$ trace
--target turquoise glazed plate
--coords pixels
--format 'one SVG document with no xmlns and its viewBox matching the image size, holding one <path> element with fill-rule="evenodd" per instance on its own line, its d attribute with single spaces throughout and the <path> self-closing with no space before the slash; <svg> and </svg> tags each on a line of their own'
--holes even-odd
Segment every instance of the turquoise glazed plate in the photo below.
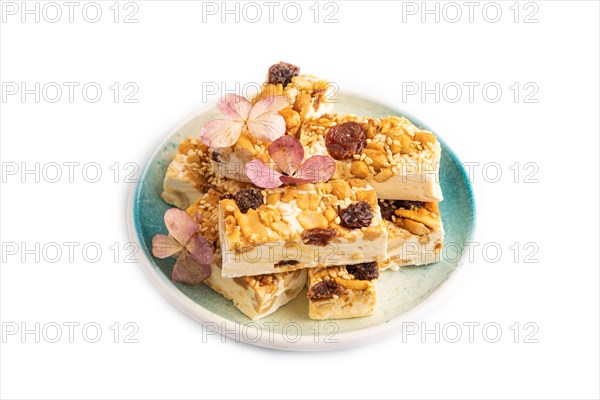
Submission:
<svg viewBox="0 0 600 400">
<path fill-rule="evenodd" d="M 174 259 L 158 260 L 151 255 L 151 244 L 154 234 L 167 233 L 163 220 L 164 212 L 171 207 L 160 198 L 163 179 L 168 165 L 176 153 L 178 145 L 186 136 L 197 136 L 201 125 L 219 114 L 215 107 L 201 112 L 168 137 L 151 156 L 140 176 L 140 180 L 131 193 L 128 212 L 130 234 L 142 250 L 141 264 L 148 277 L 168 299 L 189 316 L 204 324 L 207 331 L 223 333 L 235 340 L 270 348 L 305 351 L 335 349 L 353 346 L 372 341 L 386 334 L 401 334 L 402 323 L 424 306 L 416 307 L 435 292 L 450 277 L 460 264 L 463 245 L 472 235 L 475 217 L 473 193 L 465 172 L 456 156 L 441 139 L 442 151 L 440 177 L 444 198 L 440 205 L 445 232 L 444 249 L 441 261 L 435 264 L 417 267 L 404 267 L 397 271 L 384 271 L 377 283 L 378 306 L 373 316 L 343 320 L 317 321 L 308 319 L 308 305 L 304 291 L 294 300 L 262 320 L 252 321 L 239 311 L 231 302 L 204 285 L 189 287 L 170 280 Z M 336 112 L 383 117 L 389 115 L 407 116 L 416 126 L 434 131 L 416 119 L 405 113 L 355 95 L 337 94 Z M 444 297 L 436 293 L 436 299 L 428 302 L 432 307 Z"/>
</svg>

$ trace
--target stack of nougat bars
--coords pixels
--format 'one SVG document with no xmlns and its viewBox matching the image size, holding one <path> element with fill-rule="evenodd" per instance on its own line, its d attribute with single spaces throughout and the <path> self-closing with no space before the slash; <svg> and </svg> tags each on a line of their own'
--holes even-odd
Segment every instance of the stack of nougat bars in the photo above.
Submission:
<svg viewBox="0 0 600 400">
<path fill-rule="evenodd" d="M 335 102 L 329 101 L 330 84 L 313 76 L 299 73 L 298 68 L 280 62 L 269 69 L 279 71 L 279 77 L 268 76 L 260 92 L 250 100 L 254 103 L 271 95 L 285 95 L 290 105 L 279 112 L 286 124 L 286 133 L 300 140 L 307 156 L 329 155 L 327 140 L 334 127 L 359 130 L 367 137 L 363 144 L 353 147 L 355 153 L 333 158 L 336 165 L 335 174 L 326 182 L 293 184 L 271 189 L 255 187 L 245 174 L 244 164 L 254 159 L 269 161 L 268 143 L 256 139 L 245 130 L 233 146 L 225 148 L 209 148 L 196 137 L 188 137 L 181 144 L 165 175 L 162 197 L 167 203 L 187 211 L 200 226 L 199 234 L 213 243 L 216 256 L 211 275 L 204 283 L 231 301 L 240 311 L 253 320 L 265 317 L 292 300 L 307 286 L 308 317 L 319 320 L 370 316 L 377 308 L 376 284 L 385 269 L 396 270 L 402 266 L 425 265 L 439 261 L 444 234 L 438 203 L 443 198 L 439 182 L 440 143 L 433 134 L 414 125 L 406 118 L 394 116 L 379 118 L 334 113 Z M 287 69 L 292 71 L 281 81 L 281 72 Z M 358 225 L 348 225 L 348 220 L 359 221 Z"/>
</svg>

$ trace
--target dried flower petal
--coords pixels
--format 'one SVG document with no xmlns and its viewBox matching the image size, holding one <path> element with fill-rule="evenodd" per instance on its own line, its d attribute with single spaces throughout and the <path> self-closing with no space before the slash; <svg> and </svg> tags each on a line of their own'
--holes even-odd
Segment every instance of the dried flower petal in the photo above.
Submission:
<svg viewBox="0 0 600 400">
<path fill-rule="evenodd" d="M 212 251 L 212 245 L 209 241 L 202 237 L 197 235 L 199 226 L 187 212 L 174 208 L 167 210 L 164 216 L 165 223 L 169 232 L 169 236 L 159 234 L 154 236 L 152 246 L 153 255 L 159 258 L 165 258 L 171 256 L 177 256 L 177 260 L 174 267 L 172 275 L 173 280 L 185 283 L 191 285 L 197 285 L 210 276 L 211 272 L 210 264 L 214 258 Z"/>
<path fill-rule="evenodd" d="M 183 247 L 186 245 L 189 240 L 198 230 L 199 226 L 187 212 L 176 208 L 172 208 L 167 210 L 164 216 L 164 221 L 170 235 Z"/>
<path fill-rule="evenodd" d="M 217 104 L 217 108 L 225 115 L 230 118 L 234 120 L 245 121 L 249 118 L 252 108 L 252 104 L 245 98 L 241 96 L 233 94 L 226 94 Z"/>
<path fill-rule="evenodd" d="M 196 261 L 201 264 L 211 264 L 215 258 L 213 252 L 213 247 L 210 241 L 201 236 L 195 235 L 190 238 L 185 247 L 185 248 Z"/>
<path fill-rule="evenodd" d="M 280 177 L 280 180 L 284 183 L 289 184 L 293 183 L 298 185 L 303 184 L 310 183 L 313 181 L 309 179 L 302 179 L 297 177 L 291 176 L 286 176 L 284 175 Z"/>
<path fill-rule="evenodd" d="M 246 164 L 244 170 L 246 175 L 256 186 L 267 189 L 272 189 L 281 186 L 282 182 L 280 178 L 282 175 L 259 160 L 255 159 Z"/>
<path fill-rule="evenodd" d="M 213 148 L 230 147 L 236 143 L 240 136 L 244 125 L 244 121 L 240 121 L 224 119 L 213 119 L 203 125 L 200 131 L 200 140 L 206 145 Z"/>
<path fill-rule="evenodd" d="M 301 164 L 304 157 L 304 149 L 300 141 L 294 137 L 285 135 L 276 140 L 269 146 L 268 151 L 271 158 L 285 174 L 292 175 L 297 171 Z"/>
<path fill-rule="evenodd" d="M 161 234 L 157 234 L 159 235 L 155 235 L 152 241 L 152 252 L 155 257 L 163 259 L 171 256 L 182 250 L 183 246 L 176 241 L 173 237 Z"/>
<path fill-rule="evenodd" d="M 275 95 L 262 99 L 255 104 L 252 108 L 247 119 L 252 120 L 258 118 L 263 115 L 267 113 L 277 113 L 284 108 L 290 105 L 288 101 L 284 96 L 280 95 Z"/>
<path fill-rule="evenodd" d="M 335 172 L 336 166 L 334 161 L 328 156 L 313 156 L 305 161 L 295 175 L 296 178 L 314 183 L 319 182 L 327 182 Z"/>
<path fill-rule="evenodd" d="M 214 148 L 229 147 L 235 144 L 239 138 L 244 127 L 256 138 L 267 141 L 272 141 L 285 134 L 286 127 L 284 118 L 277 112 L 290 105 L 285 97 L 280 95 L 268 97 L 259 101 L 253 105 L 244 97 L 232 94 L 228 94 L 217 103 L 217 108 L 228 118 L 211 120 L 202 126 L 200 133 L 200 139 L 206 145 Z"/>
<path fill-rule="evenodd" d="M 198 263 L 195 258 L 185 251 L 180 254 L 173 269 L 172 278 L 175 281 L 184 283 L 188 285 L 198 285 L 211 275 L 211 269 L 210 265 Z"/>
<path fill-rule="evenodd" d="M 278 111 L 290 105 L 284 96 L 278 95 L 268 97 L 257 102 L 251 109 L 247 122 L 247 126 L 250 133 L 256 138 L 267 141 L 273 141 L 285 134 L 286 128 L 285 121 Z"/>
<path fill-rule="evenodd" d="M 247 121 L 248 130 L 255 138 L 265 141 L 273 141 L 285 134 L 286 128 L 285 121 L 282 116 L 277 113 L 265 113 L 254 119 Z"/>
</svg>

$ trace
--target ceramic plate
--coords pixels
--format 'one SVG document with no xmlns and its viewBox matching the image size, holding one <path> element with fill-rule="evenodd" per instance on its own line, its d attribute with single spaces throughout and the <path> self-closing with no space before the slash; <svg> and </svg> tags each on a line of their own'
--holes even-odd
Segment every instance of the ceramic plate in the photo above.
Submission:
<svg viewBox="0 0 600 400">
<path fill-rule="evenodd" d="M 445 244 L 442 261 L 432 265 L 416 267 L 404 267 L 397 271 L 384 271 L 377 283 L 378 306 L 373 316 L 345 320 L 315 321 L 308 319 L 308 305 L 304 291 L 297 298 L 262 320 L 252 321 L 234 307 L 231 302 L 204 285 L 190 287 L 171 281 L 170 276 L 175 259 L 158 260 L 151 256 L 151 242 L 154 234 L 167 232 L 163 221 L 164 212 L 171 207 L 161 199 L 163 177 L 169 163 L 176 153 L 178 145 L 186 136 L 198 134 L 200 126 L 206 121 L 219 115 L 214 107 L 201 112 L 175 132 L 169 135 L 150 158 L 140 176 L 140 180 L 131 193 L 129 207 L 129 224 L 131 236 L 139 245 L 143 252 L 141 263 L 148 277 L 168 299 L 189 316 L 205 324 L 206 330 L 226 334 L 236 340 L 271 348 L 308 351 L 348 347 L 371 341 L 384 334 L 400 334 L 401 323 L 414 315 L 423 305 L 416 307 L 438 289 L 458 267 L 461 258 L 460 249 L 472 234 L 474 223 L 474 201 L 470 184 L 458 158 L 439 137 L 442 147 L 440 177 L 444 198 L 440 208 L 445 231 Z M 355 95 L 337 94 L 336 112 L 383 117 L 390 115 L 407 116 L 416 126 L 436 132 L 406 113 Z M 440 297 L 452 295 L 445 289 L 443 295 L 436 294 L 436 299 L 428 302 L 432 306 L 441 301 Z"/>
</svg>

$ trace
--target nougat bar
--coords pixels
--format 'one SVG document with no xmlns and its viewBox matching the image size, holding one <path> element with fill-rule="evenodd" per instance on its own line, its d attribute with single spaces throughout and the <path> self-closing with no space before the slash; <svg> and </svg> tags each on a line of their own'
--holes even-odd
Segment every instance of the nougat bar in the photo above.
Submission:
<svg viewBox="0 0 600 400">
<path fill-rule="evenodd" d="M 361 117 L 353 115 L 325 114 L 318 118 L 305 121 L 301 127 L 299 137 L 306 150 L 306 157 L 317 155 L 330 155 L 336 162 L 336 173 L 333 178 L 342 179 L 358 178 L 367 180 L 381 199 L 397 199 L 421 201 L 441 201 L 443 197 L 439 181 L 439 169 L 441 146 L 435 135 L 428 131 L 420 129 L 414 125 L 406 118 L 393 116 L 382 118 Z"/>
<path fill-rule="evenodd" d="M 279 308 L 295 298 L 305 286 L 307 274 L 305 270 L 301 270 L 248 277 L 227 278 L 222 276 L 221 267 L 221 250 L 219 242 L 219 234 L 217 229 L 218 215 L 217 211 L 219 199 L 223 193 L 211 188 L 186 210 L 200 226 L 199 234 L 214 244 L 216 257 L 211 267 L 211 276 L 204 281 L 208 286 L 228 299 L 243 313 L 251 319 L 256 320 L 264 317 L 274 312 Z"/>
<path fill-rule="evenodd" d="M 374 281 L 380 275 L 376 261 L 357 265 L 313 268 L 308 270 L 308 288 L 307 295 L 309 302 L 309 318 L 318 320 L 329 319 L 338 319 L 368 316 L 372 314 L 377 302 L 376 291 Z"/>
<path fill-rule="evenodd" d="M 223 275 L 229 277 L 253 275 L 275 272 L 282 267 L 288 270 L 319 265 L 326 266 L 353 264 L 386 259 L 387 231 L 381 216 L 375 191 L 366 181 L 358 179 L 312 184 L 306 184 L 267 190 L 250 189 L 220 201 L 219 222 L 220 241 L 223 254 Z"/>
<path fill-rule="evenodd" d="M 388 232 L 388 240 L 387 251 L 388 259 L 380 263 L 381 270 L 390 268 L 395 270 L 401 266 L 412 265 L 416 266 L 434 263 L 440 261 L 443 245 L 444 231 L 439 209 L 438 203 L 400 200 L 379 200 L 380 209 Z"/>
</svg>

